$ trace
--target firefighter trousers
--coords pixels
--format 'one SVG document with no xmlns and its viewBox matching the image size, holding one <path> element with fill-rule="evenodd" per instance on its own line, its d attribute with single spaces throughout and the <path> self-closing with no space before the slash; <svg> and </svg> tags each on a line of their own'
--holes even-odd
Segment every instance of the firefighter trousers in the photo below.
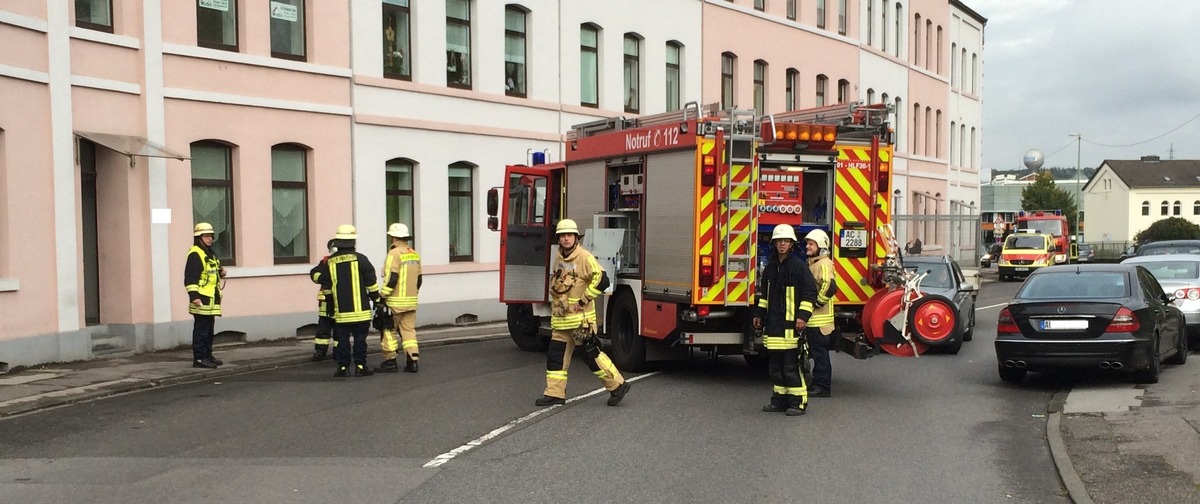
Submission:
<svg viewBox="0 0 1200 504">
<path fill-rule="evenodd" d="M 325 355 L 331 342 L 332 334 L 334 323 L 333 317 L 320 316 L 318 321 L 316 333 L 314 337 L 314 350 L 322 355 Z"/>
<path fill-rule="evenodd" d="M 211 315 L 193 314 L 194 319 L 194 323 L 192 336 L 193 358 L 195 362 L 206 360 L 212 358 L 212 348 L 214 336 L 215 320 L 215 316 Z"/>
<path fill-rule="evenodd" d="M 804 331 L 809 344 L 810 354 L 813 361 L 812 378 L 812 386 L 830 390 L 832 372 L 830 358 L 830 340 L 834 333 L 825 336 L 819 328 L 809 327 Z"/>
<path fill-rule="evenodd" d="M 335 324 L 333 334 L 335 339 L 334 356 L 339 365 L 349 366 L 352 358 L 355 364 L 367 364 L 367 334 L 370 328 L 370 321 L 350 323 Z M 353 346 L 349 343 L 353 336 Z"/>
<path fill-rule="evenodd" d="M 784 408 L 792 407 L 800 409 L 806 409 L 807 403 L 807 389 L 802 375 L 799 369 L 799 348 L 790 348 L 789 349 L 773 350 L 767 350 L 768 370 L 773 386 L 772 405 Z"/>
<path fill-rule="evenodd" d="M 403 349 L 407 360 L 412 361 L 419 360 L 419 351 L 415 326 L 416 318 L 416 309 L 393 313 L 394 329 L 381 331 L 381 344 L 382 356 L 384 360 L 397 359 L 399 349 Z M 397 340 L 397 332 L 399 332 L 399 340 Z"/>
<path fill-rule="evenodd" d="M 624 383 L 624 379 L 616 367 L 605 353 L 601 351 L 594 335 L 588 341 L 578 346 L 571 330 L 554 330 L 547 352 L 547 364 L 545 396 L 565 399 L 569 365 L 573 354 L 577 346 L 581 347 L 582 359 L 587 367 L 601 380 L 605 389 L 610 392 L 616 389 Z"/>
</svg>

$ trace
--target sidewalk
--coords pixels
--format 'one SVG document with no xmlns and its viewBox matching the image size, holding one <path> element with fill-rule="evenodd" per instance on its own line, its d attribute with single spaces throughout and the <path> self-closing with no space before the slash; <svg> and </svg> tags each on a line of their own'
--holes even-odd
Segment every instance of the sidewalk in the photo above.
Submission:
<svg viewBox="0 0 1200 504">
<path fill-rule="evenodd" d="M 213 353 L 226 363 L 216 369 L 192 368 L 191 346 L 164 351 L 136 354 L 124 357 L 39 366 L 7 374 L 0 374 L 0 419 L 41 409 L 142 389 L 197 381 L 222 376 L 310 362 L 313 351 L 312 338 L 217 345 Z M 428 348 L 445 345 L 509 338 L 506 322 L 454 327 L 418 329 L 421 348 Z M 368 337 L 368 352 L 378 354 L 379 336 L 373 332 Z M 374 366 L 380 362 L 376 354 L 370 362 Z"/>
</svg>

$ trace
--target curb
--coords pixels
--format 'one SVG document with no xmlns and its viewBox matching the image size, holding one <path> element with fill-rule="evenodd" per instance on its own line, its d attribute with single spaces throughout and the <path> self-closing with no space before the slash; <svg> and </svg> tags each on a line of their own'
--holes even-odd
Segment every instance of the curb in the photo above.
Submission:
<svg viewBox="0 0 1200 504">
<path fill-rule="evenodd" d="M 63 394 L 59 397 L 48 397 L 36 398 L 0 411 L 0 419 L 7 419 L 37 411 L 153 388 L 164 387 L 197 382 L 221 377 L 262 371 L 285 367 L 312 363 L 310 353 L 291 357 L 264 359 L 253 361 L 227 368 L 185 373 L 156 380 L 146 379 L 124 379 L 96 389 L 73 394 Z M 421 347 L 428 348 L 482 342 L 509 338 L 509 334 L 484 334 L 455 337 L 422 342 Z M 377 351 L 367 355 L 378 355 Z"/>
<path fill-rule="evenodd" d="M 1071 461 L 1061 434 L 1061 414 L 1057 412 L 1048 414 L 1047 427 L 1047 438 L 1053 460 L 1062 482 L 1066 488 L 1070 499 L 1075 504 L 1095 504 L 1088 493 L 1084 484 Z"/>
</svg>

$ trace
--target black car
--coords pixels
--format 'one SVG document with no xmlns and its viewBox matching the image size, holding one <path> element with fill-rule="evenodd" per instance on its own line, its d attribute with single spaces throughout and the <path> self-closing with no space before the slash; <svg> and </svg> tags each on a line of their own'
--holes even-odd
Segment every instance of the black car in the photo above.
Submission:
<svg viewBox="0 0 1200 504">
<path fill-rule="evenodd" d="M 1139 256 L 1169 254 L 1200 254 L 1200 240 L 1163 240 L 1140 245 L 1133 255 Z"/>
<path fill-rule="evenodd" d="M 1078 253 L 1078 262 L 1095 262 L 1095 250 L 1091 244 L 1079 244 L 1077 249 Z"/>
<path fill-rule="evenodd" d="M 921 273 L 929 273 L 920 283 L 920 290 L 926 293 L 940 295 L 952 300 L 957 308 L 959 325 L 952 340 L 938 347 L 951 354 L 957 354 L 960 350 L 963 342 L 972 340 L 975 323 L 975 310 L 978 291 L 974 284 L 968 283 L 958 263 L 949 256 L 904 256 L 903 261 L 904 268 Z"/>
<path fill-rule="evenodd" d="M 1028 371 L 1042 371 L 1058 368 L 1087 368 L 1133 372 L 1138 383 L 1157 383 L 1161 363 L 1184 364 L 1187 357 L 1187 340 L 1184 329 L 1185 318 L 1150 272 L 1142 266 L 1129 264 L 1052 265 L 1032 273 L 1010 303 L 999 314 L 995 347 L 1000 378 L 1005 381 L 1021 381 Z"/>
<path fill-rule="evenodd" d="M 1003 247 L 1001 243 L 994 243 L 989 246 L 980 258 L 980 268 L 989 268 L 994 263 L 998 263 Z"/>
</svg>

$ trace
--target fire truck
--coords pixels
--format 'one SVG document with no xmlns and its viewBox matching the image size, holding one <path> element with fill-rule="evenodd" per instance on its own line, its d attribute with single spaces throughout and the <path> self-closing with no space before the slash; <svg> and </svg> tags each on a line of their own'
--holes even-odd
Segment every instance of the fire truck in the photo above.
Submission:
<svg viewBox="0 0 1200 504">
<path fill-rule="evenodd" d="M 952 302 L 924 303 L 924 319 L 911 321 L 909 306 L 922 294 L 905 290 L 896 244 L 890 233 L 890 209 L 892 139 L 888 105 L 846 104 L 758 117 L 754 112 L 691 104 L 677 112 L 634 118 L 613 118 L 577 125 L 566 134 L 564 160 L 543 164 L 544 153 L 534 153 L 528 164 L 506 166 L 505 185 L 491 190 L 488 196 L 489 229 L 501 232 L 500 300 L 507 304 L 510 336 L 522 350 L 545 350 L 549 339 L 548 269 L 558 245 L 553 231 L 558 220 L 571 217 L 584 229 L 583 246 L 595 255 L 612 280 L 608 292 L 596 303 L 600 338 L 607 340 L 610 358 L 622 369 L 637 370 L 649 361 L 689 359 L 696 350 L 717 355 L 743 355 L 753 367 L 765 362 L 761 339 L 750 326 L 758 276 L 771 251 L 769 238 L 775 225 L 792 224 L 800 237 L 817 228 L 830 234 L 838 284 L 834 304 L 840 335 L 837 347 L 863 359 L 879 351 L 911 357 L 949 338 L 947 322 L 958 326 Z M 905 336 L 909 333 L 925 332 L 918 340 Z"/>
<path fill-rule="evenodd" d="M 1052 236 L 1056 250 L 1054 254 L 1054 264 L 1061 264 L 1077 260 L 1078 256 L 1074 237 L 1071 235 L 1067 219 L 1060 210 L 1045 210 L 1019 211 L 1016 219 L 1017 229 L 1022 229 L 1037 233 L 1044 233 Z"/>
</svg>

